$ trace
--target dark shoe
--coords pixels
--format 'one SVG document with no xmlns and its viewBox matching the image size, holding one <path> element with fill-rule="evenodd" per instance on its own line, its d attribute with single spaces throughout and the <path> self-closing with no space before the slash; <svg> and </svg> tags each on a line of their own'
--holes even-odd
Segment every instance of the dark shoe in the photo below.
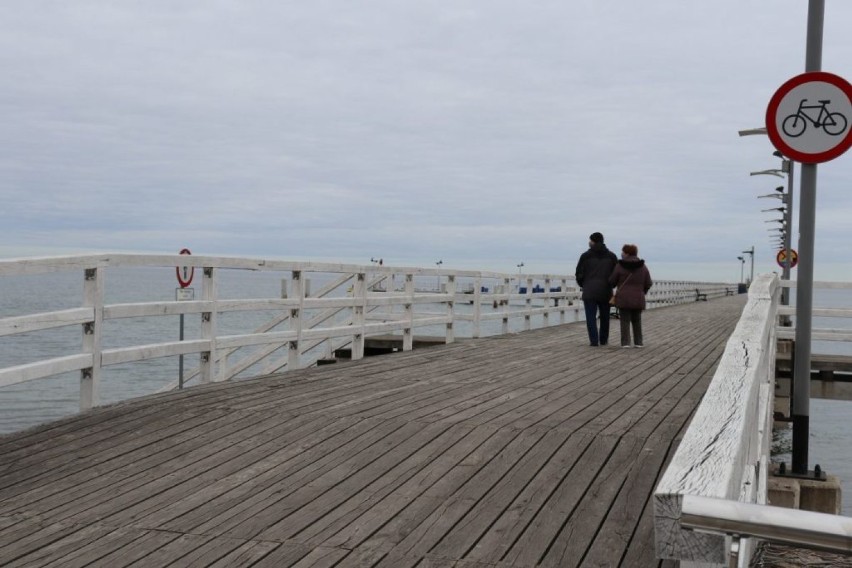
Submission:
<svg viewBox="0 0 852 568">
<path fill-rule="evenodd" d="M 599 344 L 595 343 L 591 343 L 590 346 L 593 347 L 599 346 Z"/>
<path fill-rule="evenodd" d="M 637 348 L 642 348 L 645 346 L 642 344 L 635 344 L 634 347 Z"/>
</svg>

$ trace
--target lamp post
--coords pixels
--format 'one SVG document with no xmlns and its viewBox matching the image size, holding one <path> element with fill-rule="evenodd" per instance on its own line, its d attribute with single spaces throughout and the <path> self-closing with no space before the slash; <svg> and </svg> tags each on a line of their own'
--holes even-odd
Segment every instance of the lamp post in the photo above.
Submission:
<svg viewBox="0 0 852 568">
<path fill-rule="evenodd" d="M 745 258 L 742 256 L 738 256 L 737 258 L 741 263 L 741 273 L 739 283 L 742 284 L 743 282 L 744 270 Z"/>
<path fill-rule="evenodd" d="M 787 191 L 784 195 L 783 202 L 786 206 L 785 217 L 788 230 L 784 241 L 785 259 L 784 266 L 782 272 L 782 278 L 789 281 L 791 268 L 791 240 L 793 217 L 793 209 L 794 205 L 793 198 L 794 161 L 785 159 L 780 151 L 776 151 L 772 154 L 782 160 L 782 170 L 787 174 Z M 790 289 L 785 286 L 782 290 L 781 302 L 784 306 L 789 305 L 789 297 Z M 782 325 L 791 326 L 791 321 L 789 316 L 784 316 L 781 321 Z M 783 192 L 783 186 L 778 186 L 775 191 Z"/>
<path fill-rule="evenodd" d="M 743 254 L 749 254 L 751 258 L 750 259 L 750 278 L 747 283 L 748 287 L 753 280 L 754 272 L 754 245 L 748 250 L 742 251 Z"/>
<path fill-rule="evenodd" d="M 786 212 L 785 217 L 788 230 L 785 237 L 784 248 L 786 255 L 782 276 L 784 280 L 790 280 L 791 260 L 791 242 L 793 222 L 793 192 L 794 160 L 785 159 L 781 152 L 776 150 L 772 155 L 782 159 L 781 169 L 773 169 L 750 173 L 751 176 L 758 175 L 773 175 L 779 177 L 785 177 L 781 174 L 786 174 L 787 180 L 787 193 L 780 196 L 786 206 Z M 740 137 L 752 135 L 767 135 L 767 127 L 757 127 L 759 128 L 746 129 L 738 131 Z M 819 31 L 819 40 L 813 39 L 815 43 L 819 43 L 819 55 L 816 55 L 816 45 L 809 44 L 809 48 L 815 52 L 806 55 L 809 57 L 821 60 L 821 31 Z M 783 287 L 781 297 L 781 305 L 789 305 L 789 287 Z M 821 6 L 822 0 L 816 0 L 817 5 L 814 11 L 814 22 L 822 19 Z M 783 316 L 781 321 L 782 325 L 790 326 L 791 322 L 789 316 Z M 809 34 L 811 31 L 811 15 L 809 11 Z M 814 33 L 817 26 L 821 30 L 821 23 L 814 25 Z M 775 190 L 783 193 L 783 185 Z"/>
<path fill-rule="evenodd" d="M 441 290 L 440 285 L 440 274 L 438 274 L 437 277 L 437 291 L 439 294 Z M 442 259 L 440 259 L 435 263 L 438 269 L 440 269 L 440 268 L 443 263 Z"/>
</svg>

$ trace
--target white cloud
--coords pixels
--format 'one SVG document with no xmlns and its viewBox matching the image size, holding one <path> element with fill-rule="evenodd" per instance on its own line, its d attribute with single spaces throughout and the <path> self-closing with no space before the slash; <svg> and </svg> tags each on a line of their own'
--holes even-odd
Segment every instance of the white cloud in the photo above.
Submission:
<svg viewBox="0 0 852 568">
<path fill-rule="evenodd" d="M 638 3 L 485 1 L 352 4 L 336 0 L 306 3 L 254 1 L 109 3 L 95 0 L 53 5 L 49 11 L 24 1 L 11 2 L 0 24 L 0 113 L 1 251 L 27 251 L 37 247 L 171 251 L 191 243 L 193 250 L 249 256 L 309 257 L 354 260 L 380 256 L 428 266 L 438 257 L 490 263 L 485 269 L 511 268 L 517 263 L 572 267 L 590 232 L 602 229 L 612 246 L 635 241 L 650 261 L 704 273 L 700 266 L 737 266 L 736 256 L 754 243 L 760 263 L 769 268 L 774 258 L 756 195 L 770 191 L 776 181 L 749 177 L 747 172 L 778 166 L 765 137 L 737 138 L 738 129 L 761 125 L 769 96 L 789 77 L 803 70 L 806 5 L 788 0 L 772 5 L 731 0 L 696 5 L 668 0 Z M 843 263 L 852 257 L 845 244 L 852 167 L 847 155 L 820 168 L 817 259 Z M 824 59 L 826 69 L 850 78 L 852 44 L 844 24 L 852 19 L 852 6 L 835 2 L 826 8 Z"/>
</svg>

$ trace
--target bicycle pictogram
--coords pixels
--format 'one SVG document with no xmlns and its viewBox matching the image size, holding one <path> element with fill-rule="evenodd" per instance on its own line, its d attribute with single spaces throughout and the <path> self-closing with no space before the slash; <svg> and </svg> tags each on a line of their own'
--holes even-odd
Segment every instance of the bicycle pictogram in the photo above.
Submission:
<svg viewBox="0 0 852 568">
<path fill-rule="evenodd" d="M 782 130 L 787 136 L 794 137 L 802 136 L 810 122 L 816 128 L 822 128 L 829 135 L 836 136 L 845 132 L 848 124 L 846 116 L 839 112 L 829 112 L 827 106 L 832 100 L 819 100 L 818 104 L 806 105 L 807 99 L 802 99 L 796 113 L 786 116 L 782 123 Z M 813 111 L 819 109 L 816 119 L 805 111 Z"/>
</svg>

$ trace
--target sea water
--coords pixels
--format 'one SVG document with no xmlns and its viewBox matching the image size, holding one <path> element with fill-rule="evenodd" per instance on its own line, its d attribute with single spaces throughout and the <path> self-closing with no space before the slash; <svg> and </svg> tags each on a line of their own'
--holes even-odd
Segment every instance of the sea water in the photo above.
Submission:
<svg viewBox="0 0 852 568">
<path fill-rule="evenodd" d="M 0 435 L 75 414 L 79 409 L 79 372 L 55 376 L 0 388 Z M 852 409 L 846 401 L 811 399 L 809 465 L 819 464 L 824 471 L 841 479 L 844 494 L 843 515 L 852 515 L 852 442 L 847 424 Z M 26 315 L 80 307 L 83 288 L 82 272 L 73 272 L 0 278 L 0 317 Z M 107 404 L 156 392 L 174 382 L 178 375 L 178 357 L 166 358 L 106 367 L 101 370 L 100 404 Z M 109 268 L 104 278 L 105 304 L 168 301 L 175 300 L 176 277 L 174 269 L 140 268 Z M 79 325 L 0 338 L 0 368 L 79 353 L 82 339 Z M 178 339 L 179 315 L 105 321 L 102 333 L 103 349 L 159 343 Z M 230 299 L 281 298 L 282 281 L 289 279 L 290 273 L 221 270 L 219 274 L 219 297 Z M 275 315 L 265 312 L 231 312 L 218 315 L 218 335 L 251 333 Z M 814 307 L 852 308 L 852 290 L 815 290 Z M 784 429 L 776 432 L 772 460 L 790 462 L 790 431 Z M 812 349 L 815 354 L 852 355 L 852 343 L 815 341 Z M 852 319 L 818 318 L 813 319 L 813 328 L 852 329 Z M 184 317 L 185 339 L 200 338 L 200 317 L 195 314 Z M 438 289 L 440 282 L 434 277 L 417 277 L 415 284 L 418 289 Z M 483 323 L 482 335 L 493 335 L 501 332 L 501 321 Z M 335 275 L 314 275 L 310 287 L 314 291 L 333 279 Z M 458 322 L 455 332 L 458 337 L 469 337 L 472 331 L 470 323 Z M 417 335 L 440 335 L 442 330 L 438 328 L 418 328 Z M 199 356 L 185 356 L 186 371 L 197 367 Z M 510 323 L 510 332 L 521 331 L 523 324 L 522 318 L 514 318 Z M 260 373 L 256 365 L 237 377 L 242 378 Z M 456 311 L 472 311 L 472 306 L 457 301 Z M 200 299 L 200 274 L 195 275 L 196 298 Z M 437 304 L 431 308 L 437 313 L 444 313 L 445 307 Z M 543 324 L 541 316 L 532 320 L 533 328 Z M 345 285 L 335 296 L 347 293 Z"/>
</svg>

